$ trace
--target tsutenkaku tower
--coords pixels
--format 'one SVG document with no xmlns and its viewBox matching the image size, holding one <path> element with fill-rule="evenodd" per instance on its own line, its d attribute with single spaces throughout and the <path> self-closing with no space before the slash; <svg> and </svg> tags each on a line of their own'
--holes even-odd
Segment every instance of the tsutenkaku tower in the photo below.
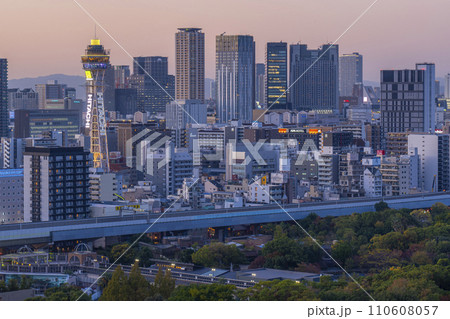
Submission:
<svg viewBox="0 0 450 319">
<path fill-rule="evenodd" d="M 90 141 L 90 150 L 93 155 L 93 160 L 94 168 L 101 168 L 105 172 L 109 172 L 109 159 L 107 142 L 105 109 L 104 104 L 105 73 L 107 69 L 111 67 L 110 62 L 110 55 L 109 50 L 105 50 L 99 39 L 93 39 L 85 51 L 85 54 L 81 58 L 86 77 L 86 100 L 87 107 L 86 112 L 85 131 L 86 135 L 89 131 Z"/>
</svg>

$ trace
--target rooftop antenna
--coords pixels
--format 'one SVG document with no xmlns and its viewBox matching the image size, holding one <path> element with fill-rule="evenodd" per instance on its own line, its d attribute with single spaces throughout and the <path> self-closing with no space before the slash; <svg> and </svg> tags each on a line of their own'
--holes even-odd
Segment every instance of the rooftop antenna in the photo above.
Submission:
<svg viewBox="0 0 450 319">
<path fill-rule="evenodd" d="M 96 23 L 94 26 L 94 39 L 97 39 L 96 32 Z"/>
</svg>

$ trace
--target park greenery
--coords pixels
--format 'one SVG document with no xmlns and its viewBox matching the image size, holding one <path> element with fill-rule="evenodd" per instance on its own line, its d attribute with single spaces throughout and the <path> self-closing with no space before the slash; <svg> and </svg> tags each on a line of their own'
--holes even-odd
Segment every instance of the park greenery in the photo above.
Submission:
<svg viewBox="0 0 450 319">
<path fill-rule="evenodd" d="M 222 243 L 218 242 L 214 242 L 209 245 L 205 245 L 197 251 L 193 253 L 191 257 L 193 263 L 206 267 L 229 268 L 233 264 L 235 265 L 243 263 L 246 261 L 244 256 L 242 252 L 234 245 L 226 245 Z"/>
<path fill-rule="evenodd" d="M 92 299 L 88 294 L 83 294 L 83 291 L 78 287 L 67 284 L 64 284 L 58 287 L 53 287 L 48 289 L 44 291 L 44 296 L 38 296 L 31 298 L 25 300 L 30 301 L 74 301 L 78 300 L 83 301 L 88 301 Z"/>
<path fill-rule="evenodd" d="M 218 284 L 196 284 L 176 286 L 169 270 L 164 273 L 161 268 L 153 283 L 149 283 L 140 273 L 136 264 L 127 276 L 119 265 L 112 275 L 102 277 L 98 284 L 103 291 L 101 300 L 239 300 L 311 300 L 334 301 L 370 300 L 369 294 L 376 300 L 404 301 L 409 300 L 450 300 L 450 208 L 438 202 L 429 209 L 412 210 L 406 209 L 391 209 L 383 201 L 375 205 L 375 211 L 338 217 L 320 217 L 313 213 L 298 222 L 301 227 L 292 222 L 265 224 L 260 227 L 259 232 L 273 236 L 272 240 L 265 244 L 256 258 L 246 259 L 242 249 L 214 241 L 206 246 L 181 250 L 175 257 L 180 261 L 193 263 L 199 266 L 229 269 L 231 265 L 247 264 L 249 268 L 270 268 L 320 273 L 327 272 L 343 273 L 332 260 L 334 259 L 350 273 L 356 282 L 348 276 L 334 277 L 323 275 L 318 282 L 279 280 L 257 283 L 254 287 L 239 289 L 232 285 Z M 131 264 L 136 258 L 148 265 L 151 251 L 133 247 L 124 254 L 131 243 L 122 243 L 112 247 L 107 253 L 112 262 L 120 258 L 120 263 Z M 19 282 L 5 284 L 0 282 L 0 291 L 7 289 L 16 289 Z M 57 297 L 57 288 L 52 288 L 45 300 Z"/>
<path fill-rule="evenodd" d="M 97 252 L 98 254 L 107 256 L 110 262 L 114 262 L 118 261 L 120 264 L 129 265 L 133 264 L 137 258 L 141 267 L 148 267 L 153 263 L 149 260 L 153 258 L 153 254 L 151 250 L 147 247 L 140 247 L 137 245 L 131 246 L 132 241 L 134 238 L 130 239 L 132 240 L 115 245 L 104 250 L 99 249 Z"/>
<path fill-rule="evenodd" d="M 17 276 L 14 278 L 9 279 L 7 283 L 5 281 L 1 280 L 0 281 L 0 293 L 15 291 L 19 290 L 28 289 L 32 287 L 33 281 L 30 277 L 22 275 L 21 277 Z"/>
<path fill-rule="evenodd" d="M 164 274 L 161 267 L 154 279 L 154 283 L 151 283 L 141 274 L 140 269 L 137 263 L 135 263 L 130 272 L 129 276 L 126 275 L 120 266 L 117 267 L 110 279 L 106 284 L 100 299 L 102 301 L 134 301 L 167 300 L 171 295 L 175 288 L 175 281 L 171 276 L 170 270 L 166 270 Z"/>
</svg>

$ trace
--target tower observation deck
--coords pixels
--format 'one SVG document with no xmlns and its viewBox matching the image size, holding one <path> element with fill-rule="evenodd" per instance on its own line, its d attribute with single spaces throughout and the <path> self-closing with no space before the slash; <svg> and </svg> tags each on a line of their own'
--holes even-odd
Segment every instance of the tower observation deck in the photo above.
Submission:
<svg viewBox="0 0 450 319">
<path fill-rule="evenodd" d="M 105 172 L 109 172 L 109 156 L 107 142 L 105 108 L 104 103 L 105 75 L 106 70 L 111 67 L 110 62 L 110 54 L 109 50 L 105 50 L 99 39 L 93 39 L 85 51 L 85 55 L 81 56 L 81 59 L 86 78 L 86 109 L 85 134 L 89 133 L 90 139 L 90 150 L 93 155 L 93 160 L 94 168 L 101 168 Z"/>
</svg>

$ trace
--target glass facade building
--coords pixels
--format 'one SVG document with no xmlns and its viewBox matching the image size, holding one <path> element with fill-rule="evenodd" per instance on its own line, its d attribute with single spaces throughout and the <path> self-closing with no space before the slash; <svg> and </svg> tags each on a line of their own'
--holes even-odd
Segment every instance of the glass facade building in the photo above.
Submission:
<svg viewBox="0 0 450 319">
<path fill-rule="evenodd" d="M 322 114 L 329 114 L 337 112 L 339 103 L 339 46 L 327 44 L 316 50 L 309 50 L 306 44 L 295 44 L 290 46 L 290 85 L 292 86 L 289 92 L 290 101 L 294 109 L 301 111 L 307 111 L 312 110 Z"/>
<path fill-rule="evenodd" d="M 164 112 L 166 104 L 171 101 L 175 94 L 174 77 L 168 74 L 168 58 L 160 56 L 147 56 L 145 57 L 135 57 L 133 65 L 133 75 L 131 78 L 131 87 L 137 90 L 137 107 L 139 111 L 155 114 L 159 112 Z"/>
<path fill-rule="evenodd" d="M 256 66 L 256 77 L 255 81 L 256 89 L 255 87 L 256 92 L 256 96 L 255 97 L 256 101 L 260 106 L 264 106 L 265 94 L 265 64 L 263 63 L 257 63 Z"/>
<path fill-rule="evenodd" d="M 339 86 L 340 96 L 353 96 L 353 90 L 354 84 L 359 83 L 363 83 L 363 56 L 356 52 L 355 53 L 342 55 L 339 59 Z"/>
<path fill-rule="evenodd" d="M 266 75 L 265 79 L 266 83 L 265 90 L 265 104 L 267 108 L 282 109 L 287 108 L 288 102 L 286 92 L 288 83 L 287 62 L 287 43 L 283 42 L 268 42 L 266 48 Z"/>
<path fill-rule="evenodd" d="M 220 122 L 225 123 L 231 120 L 251 121 L 252 117 L 252 113 L 255 103 L 255 43 L 252 36 L 246 35 L 220 35 L 216 37 L 216 90 L 217 116 Z"/>
</svg>

